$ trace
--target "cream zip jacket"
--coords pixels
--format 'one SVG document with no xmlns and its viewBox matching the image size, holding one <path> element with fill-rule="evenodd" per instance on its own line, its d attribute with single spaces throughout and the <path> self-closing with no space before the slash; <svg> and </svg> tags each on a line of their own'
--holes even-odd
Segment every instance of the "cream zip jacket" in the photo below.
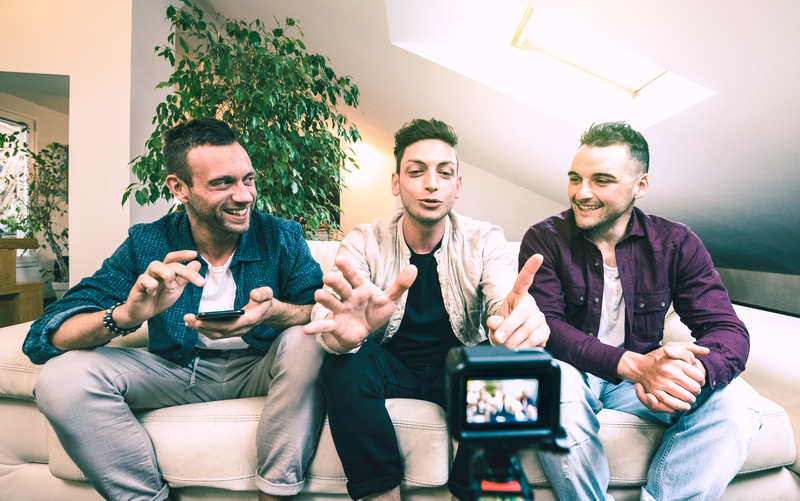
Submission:
<svg viewBox="0 0 800 501">
<path fill-rule="evenodd" d="M 434 253 L 445 307 L 449 315 L 451 326 L 458 339 L 467 346 L 475 345 L 487 338 L 486 319 L 497 312 L 500 306 L 512 288 L 517 275 L 517 265 L 509 250 L 501 228 L 463 216 L 451 211 L 446 219 L 446 225 L 441 247 Z M 393 284 L 400 271 L 410 264 L 410 252 L 403 236 L 402 225 L 404 211 L 402 207 L 392 213 L 367 224 L 358 225 L 349 232 L 340 245 L 337 254 L 348 257 L 360 272 L 379 288 L 386 290 Z M 407 296 L 407 291 L 402 297 L 396 310 L 386 325 L 372 333 L 373 339 L 381 344 L 387 342 L 397 331 L 403 318 Z M 330 311 L 317 303 L 312 312 L 312 320 L 325 317 Z M 321 334 L 317 336 L 318 344 L 329 353 L 340 354 L 326 346 Z"/>
</svg>

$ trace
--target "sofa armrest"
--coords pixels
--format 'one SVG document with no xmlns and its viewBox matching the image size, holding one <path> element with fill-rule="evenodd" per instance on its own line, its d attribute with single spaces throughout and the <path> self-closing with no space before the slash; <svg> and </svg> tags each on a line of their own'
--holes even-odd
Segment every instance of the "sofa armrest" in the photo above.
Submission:
<svg viewBox="0 0 800 501">
<path fill-rule="evenodd" d="M 745 371 L 740 376 L 763 396 L 780 405 L 787 412 L 794 434 L 796 450 L 800 450 L 800 394 L 797 390 L 800 386 L 800 364 L 798 360 L 800 352 L 800 318 L 793 317 L 742 306 L 734 305 L 736 313 L 746 326 L 750 335 L 750 351 Z M 674 312 L 669 311 L 665 322 L 664 341 L 692 341 L 691 333 Z M 796 462 L 789 468 L 800 474 L 800 465 Z"/>
<path fill-rule="evenodd" d="M 42 366 L 33 364 L 22 351 L 22 345 L 32 322 L 28 322 L 0 328 L 0 397 L 16 398 L 30 401 L 34 401 L 33 391 Z M 142 328 L 127 336 L 116 338 L 109 343 L 109 346 L 146 347 L 148 340 L 148 333 L 146 323 Z"/>
</svg>

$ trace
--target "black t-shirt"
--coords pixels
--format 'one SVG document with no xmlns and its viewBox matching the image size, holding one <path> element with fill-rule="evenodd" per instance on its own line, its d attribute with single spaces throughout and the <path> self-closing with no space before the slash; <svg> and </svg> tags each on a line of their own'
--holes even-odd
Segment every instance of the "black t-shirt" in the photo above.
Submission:
<svg viewBox="0 0 800 501">
<path fill-rule="evenodd" d="M 418 268 L 417 277 L 409 290 L 404 315 L 397 333 L 383 346 L 398 358 L 408 368 L 435 367 L 444 368 L 446 355 L 450 348 L 462 345 L 452 330 L 448 314 L 445 308 L 434 254 L 441 245 L 441 241 L 430 254 L 417 254 L 411 251 L 410 262 Z"/>
</svg>

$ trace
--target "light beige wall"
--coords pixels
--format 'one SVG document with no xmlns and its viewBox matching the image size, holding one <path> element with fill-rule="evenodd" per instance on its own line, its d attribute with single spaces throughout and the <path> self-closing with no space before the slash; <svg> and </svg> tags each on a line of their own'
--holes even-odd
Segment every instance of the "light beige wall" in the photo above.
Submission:
<svg viewBox="0 0 800 501">
<path fill-rule="evenodd" d="M 522 188 L 480 168 L 461 161 L 460 172 L 463 177 L 461 197 L 456 201 L 454 211 L 479 220 L 491 222 L 503 228 L 507 241 L 520 241 L 528 227 L 540 220 L 562 211 L 567 207 Z M 390 188 L 391 173 L 395 170 L 394 157 L 387 142 L 365 135 L 365 141 L 353 146 L 360 169 L 346 175 L 345 182 L 349 189 L 342 192 L 341 205 L 344 211 L 341 222 L 342 229 L 346 233 L 356 224 L 368 222 L 389 212 L 399 205 L 399 199 L 392 196 Z"/>
<path fill-rule="evenodd" d="M 145 143 L 149 138 L 155 127 L 152 121 L 159 103 L 163 102 L 173 90 L 169 88 L 156 89 L 156 85 L 168 79 L 172 72 L 169 62 L 156 54 L 153 47 L 165 45 L 172 26 L 166 20 L 166 10 L 169 0 L 137 0 L 133 3 L 131 62 L 130 149 L 130 159 L 134 158 L 145 153 Z M 162 199 L 151 205 L 141 206 L 132 197 L 128 205 L 130 209 L 130 224 L 147 223 L 157 220 L 168 212 L 170 204 Z M 138 183 L 138 178 L 130 171 L 130 183 Z"/>
<path fill-rule="evenodd" d="M 392 194 L 390 185 L 391 175 L 395 168 L 394 163 L 394 158 L 391 151 L 386 151 L 372 143 L 365 141 L 352 146 L 359 169 L 343 175 L 344 183 L 347 187 L 341 194 L 340 205 L 343 211 L 340 223 L 342 231 L 346 234 L 355 225 L 369 222 L 390 212 L 400 203 Z"/>
<path fill-rule="evenodd" d="M 759 306 L 793 314 L 800 315 L 800 276 L 729 269 L 722 268 L 717 270 L 724 285 L 728 290 L 731 300 L 755 306 Z"/>
<path fill-rule="evenodd" d="M 76 0 L 68 2 L 53 0 L 18 1 L 0 0 L 0 44 L 5 48 L 0 57 L 0 71 L 66 75 L 70 77 L 70 105 L 69 128 L 70 152 L 70 230 L 71 280 L 73 284 L 95 271 L 123 240 L 129 225 L 129 211 L 120 206 L 120 195 L 129 182 L 127 165 L 130 148 L 130 72 L 132 0 Z"/>
</svg>

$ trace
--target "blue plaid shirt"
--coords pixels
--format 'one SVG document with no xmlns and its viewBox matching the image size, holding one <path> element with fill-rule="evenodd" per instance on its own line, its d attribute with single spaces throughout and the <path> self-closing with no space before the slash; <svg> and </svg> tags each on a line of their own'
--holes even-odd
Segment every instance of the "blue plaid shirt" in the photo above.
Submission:
<svg viewBox="0 0 800 501">
<path fill-rule="evenodd" d="M 62 300 L 52 303 L 32 325 L 23 346 L 23 352 L 36 364 L 41 364 L 63 352 L 52 345 L 48 337 L 68 318 L 79 313 L 108 309 L 118 302 L 125 301 L 138 276 L 143 274 L 152 261 L 162 261 L 169 252 L 181 250 L 196 250 L 186 212 L 177 212 L 166 216 L 153 223 L 136 225 L 130 228 L 128 237 L 94 275 L 84 279 L 67 293 Z M 322 273 L 319 265 L 312 257 L 299 224 L 260 213 L 253 213 L 249 230 L 241 236 L 231 263 L 231 270 L 237 286 L 234 307 L 241 308 L 248 303 L 251 289 L 269 286 L 278 300 L 293 304 L 314 304 L 314 291 L 322 287 Z M 148 321 L 150 352 L 187 367 L 198 354 L 196 331 L 184 325 L 183 315 L 197 312 L 203 290 L 189 283 L 174 305 Z M 273 327 L 258 325 L 242 337 L 251 346 L 266 352 L 279 333 Z M 208 264 L 198 256 L 201 265 L 200 274 L 206 276 Z"/>
</svg>

